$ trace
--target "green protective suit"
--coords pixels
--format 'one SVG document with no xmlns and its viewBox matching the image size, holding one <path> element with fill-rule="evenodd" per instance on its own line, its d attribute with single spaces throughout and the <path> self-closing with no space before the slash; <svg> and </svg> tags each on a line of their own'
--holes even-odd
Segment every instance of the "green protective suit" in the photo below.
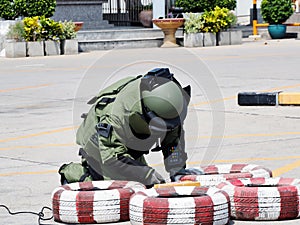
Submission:
<svg viewBox="0 0 300 225">
<path fill-rule="evenodd" d="M 147 185 L 151 179 L 154 169 L 147 165 L 143 155 L 148 154 L 150 149 L 156 146 L 160 146 L 165 160 L 168 160 L 170 155 L 175 146 L 180 154 L 180 159 L 175 164 L 169 163 L 165 163 L 166 170 L 172 174 L 185 167 L 186 159 L 186 154 L 184 150 L 184 132 L 181 126 L 165 133 L 151 133 L 148 123 L 144 120 L 142 107 L 140 90 L 141 76 L 136 78 L 129 77 L 119 81 L 103 90 L 97 95 L 97 99 L 79 128 L 76 135 L 76 141 L 83 149 L 86 154 L 84 155 L 90 167 L 98 173 L 102 175 L 104 179 L 133 180 L 143 183 Z M 99 129 L 96 128 L 97 124 Z"/>
</svg>

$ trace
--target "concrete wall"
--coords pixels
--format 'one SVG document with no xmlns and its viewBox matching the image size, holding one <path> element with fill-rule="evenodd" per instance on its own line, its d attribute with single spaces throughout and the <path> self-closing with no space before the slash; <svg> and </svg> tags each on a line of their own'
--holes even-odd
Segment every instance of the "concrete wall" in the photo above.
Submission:
<svg viewBox="0 0 300 225">
<path fill-rule="evenodd" d="M 107 0 L 56 0 L 57 4 L 55 12 L 52 18 L 57 21 L 71 20 L 74 22 L 84 22 L 83 29 L 100 29 L 112 27 L 108 25 L 108 22 L 103 20 L 102 4 L 107 2 Z"/>
</svg>

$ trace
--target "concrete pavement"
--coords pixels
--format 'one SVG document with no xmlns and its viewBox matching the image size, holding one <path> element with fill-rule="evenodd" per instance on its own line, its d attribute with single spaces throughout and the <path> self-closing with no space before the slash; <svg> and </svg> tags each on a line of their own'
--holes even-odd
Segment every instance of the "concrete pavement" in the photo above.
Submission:
<svg viewBox="0 0 300 225">
<path fill-rule="evenodd" d="M 299 64 L 300 40 L 288 40 L 255 41 L 245 40 L 242 45 L 233 46 L 198 48 L 187 49 L 182 47 L 171 49 L 154 48 L 148 49 L 130 49 L 82 53 L 78 55 L 12 59 L 0 58 L 0 107 L 1 124 L 0 129 L 0 183 L 0 204 L 5 204 L 13 211 L 32 211 L 37 212 L 44 206 L 51 206 L 51 193 L 59 184 L 59 177 L 56 171 L 64 163 L 81 161 L 77 154 L 78 148 L 75 143 L 75 131 L 81 121 L 80 114 L 90 109 L 85 103 L 101 88 L 124 76 L 143 74 L 155 67 L 167 66 L 181 82 L 192 85 L 192 100 L 185 125 L 187 150 L 189 156 L 188 165 L 193 166 L 217 163 L 248 163 L 262 165 L 271 169 L 274 175 L 295 178 L 300 178 L 300 156 L 299 152 L 300 124 L 299 107 L 289 106 L 267 107 L 238 107 L 236 96 L 239 91 L 277 91 L 300 92 Z M 37 216 L 26 214 L 11 216 L 2 208 L 0 208 L 0 223 L 13 225 L 17 224 L 28 225 L 37 224 Z M 300 219 L 287 221 L 267 222 L 240 221 L 234 220 L 230 224 L 242 225 L 247 224 L 300 224 Z M 155 153 L 147 157 L 149 162 L 166 177 L 160 155 Z M 57 224 L 51 220 L 43 223 L 52 225 Z M 115 223 L 125 225 L 131 223 Z"/>
</svg>

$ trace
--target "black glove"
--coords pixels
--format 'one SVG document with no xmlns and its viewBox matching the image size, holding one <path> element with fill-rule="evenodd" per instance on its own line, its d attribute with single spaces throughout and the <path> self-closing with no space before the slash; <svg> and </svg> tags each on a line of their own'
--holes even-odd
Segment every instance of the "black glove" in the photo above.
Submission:
<svg viewBox="0 0 300 225">
<path fill-rule="evenodd" d="M 196 168 L 190 168 L 186 169 L 181 169 L 173 174 L 171 172 L 170 174 L 170 178 L 172 182 L 175 182 L 180 181 L 180 178 L 185 175 L 203 175 L 204 173 L 204 171 L 200 169 Z"/>
<path fill-rule="evenodd" d="M 147 179 L 147 182 L 146 187 L 149 188 L 153 187 L 155 183 L 156 184 L 160 184 L 165 183 L 165 181 L 163 177 L 157 172 L 154 169 L 153 171 L 149 176 Z"/>
</svg>

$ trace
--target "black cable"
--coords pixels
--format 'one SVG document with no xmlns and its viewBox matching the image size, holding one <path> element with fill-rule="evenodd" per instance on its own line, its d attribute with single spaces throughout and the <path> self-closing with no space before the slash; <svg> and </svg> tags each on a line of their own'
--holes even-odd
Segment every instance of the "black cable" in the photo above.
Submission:
<svg viewBox="0 0 300 225">
<path fill-rule="evenodd" d="M 25 214 L 30 214 L 38 216 L 38 225 L 42 225 L 41 222 L 41 221 L 45 221 L 50 220 L 53 218 L 53 214 L 51 217 L 45 218 L 45 216 L 44 211 L 47 210 L 52 211 L 52 209 L 48 207 L 44 206 L 41 210 L 41 211 L 37 213 L 35 212 L 27 211 L 11 212 L 9 208 L 5 205 L 0 205 L 0 207 L 5 208 L 8 212 L 10 215 Z"/>
</svg>

